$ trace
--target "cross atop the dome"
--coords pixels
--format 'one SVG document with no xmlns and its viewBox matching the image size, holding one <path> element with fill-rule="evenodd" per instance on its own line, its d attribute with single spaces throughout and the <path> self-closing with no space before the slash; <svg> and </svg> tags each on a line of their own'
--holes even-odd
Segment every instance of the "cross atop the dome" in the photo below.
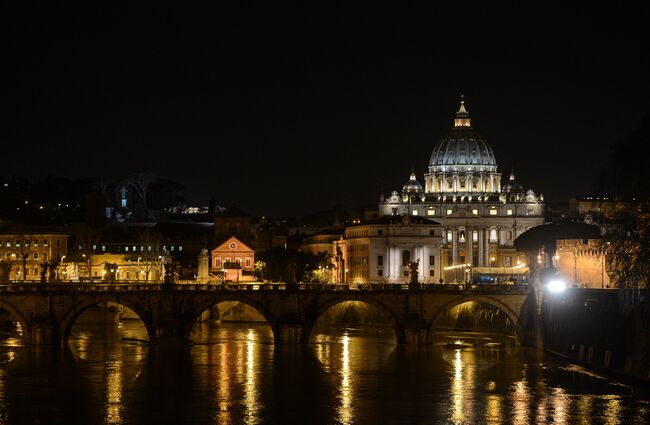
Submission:
<svg viewBox="0 0 650 425">
<path fill-rule="evenodd" d="M 471 127 L 471 121 L 469 117 L 469 114 L 465 106 L 464 95 L 461 95 L 460 105 L 459 109 L 456 114 L 456 117 L 454 121 L 454 127 Z"/>
</svg>

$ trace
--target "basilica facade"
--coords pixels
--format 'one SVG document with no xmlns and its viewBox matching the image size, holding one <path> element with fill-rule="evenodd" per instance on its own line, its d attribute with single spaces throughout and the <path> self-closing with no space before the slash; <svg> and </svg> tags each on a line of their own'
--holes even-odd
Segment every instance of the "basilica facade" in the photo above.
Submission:
<svg viewBox="0 0 650 425">
<path fill-rule="evenodd" d="M 513 243 L 518 236 L 530 228 L 544 223 L 543 195 L 539 195 L 518 183 L 513 172 L 504 180 L 498 169 L 495 155 L 490 145 L 472 126 L 470 116 L 463 99 L 456 114 L 453 127 L 434 147 L 430 159 L 427 172 L 423 177 L 424 187 L 413 171 L 400 192 L 394 191 L 388 196 L 380 195 L 379 216 L 419 216 L 437 222 L 442 228 L 442 244 L 440 255 L 441 274 L 445 281 L 459 281 L 457 269 L 472 270 L 479 273 L 486 270 L 500 268 L 507 270 L 523 267 L 523 257 L 516 253 Z"/>
</svg>

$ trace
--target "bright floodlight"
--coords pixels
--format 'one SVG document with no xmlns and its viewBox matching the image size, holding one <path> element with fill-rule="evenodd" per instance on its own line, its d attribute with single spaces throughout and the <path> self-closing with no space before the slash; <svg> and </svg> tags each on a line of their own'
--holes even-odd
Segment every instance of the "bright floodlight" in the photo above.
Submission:
<svg viewBox="0 0 650 425">
<path fill-rule="evenodd" d="M 561 292 L 565 290 L 566 288 L 566 283 L 560 280 L 553 280 L 549 282 L 547 286 L 550 291 L 553 292 Z"/>
</svg>

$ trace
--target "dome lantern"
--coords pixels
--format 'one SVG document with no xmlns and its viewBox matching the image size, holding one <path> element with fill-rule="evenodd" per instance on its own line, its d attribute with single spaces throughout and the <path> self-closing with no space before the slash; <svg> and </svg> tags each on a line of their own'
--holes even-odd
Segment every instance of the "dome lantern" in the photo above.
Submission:
<svg viewBox="0 0 650 425">
<path fill-rule="evenodd" d="M 469 118 L 469 114 L 465 107 L 464 100 L 464 95 L 461 95 L 461 98 L 459 110 L 456 113 L 456 117 L 454 121 L 454 128 L 463 127 L 471 127 L 471 119 Z"/>
</svg>

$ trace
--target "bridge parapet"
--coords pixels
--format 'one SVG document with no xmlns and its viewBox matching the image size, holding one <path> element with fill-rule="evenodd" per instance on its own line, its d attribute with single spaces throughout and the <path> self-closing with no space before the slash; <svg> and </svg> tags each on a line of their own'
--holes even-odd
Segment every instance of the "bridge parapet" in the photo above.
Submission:
<svg viewBox="0 0 650 425">
<path fill-rule="evenodd" d="M 29 281 L 24 283 L 12 283 L 0 284 L 0 293 L 25 292 L 145 292 L 174 291 L 195 291 L 199 292 L 228 291 L 291 291 L 292 289 L 283 283 L 212 284 L 200 283 L 187 283 L 166 285 L 158 283 L 144 283 L 140 281 L 113 283 L 67 282 L 51 282 L 45 283 Z M 528 285 L 509 285 L 503 284 L 495 285 L 438 284 L 420 285 L 371 283 L 367 284 L 320 284 L 310 283 L 308 284 L 297 284 L 294 288 L 299 291 L 322 291 L 326 292 L 351 291 L 373 292 L 378 291 L 398 292 L 407 291 L 418 293 L 444 292 L 506 294 L 527 294 L 532 288 Z"/>
</svg>

